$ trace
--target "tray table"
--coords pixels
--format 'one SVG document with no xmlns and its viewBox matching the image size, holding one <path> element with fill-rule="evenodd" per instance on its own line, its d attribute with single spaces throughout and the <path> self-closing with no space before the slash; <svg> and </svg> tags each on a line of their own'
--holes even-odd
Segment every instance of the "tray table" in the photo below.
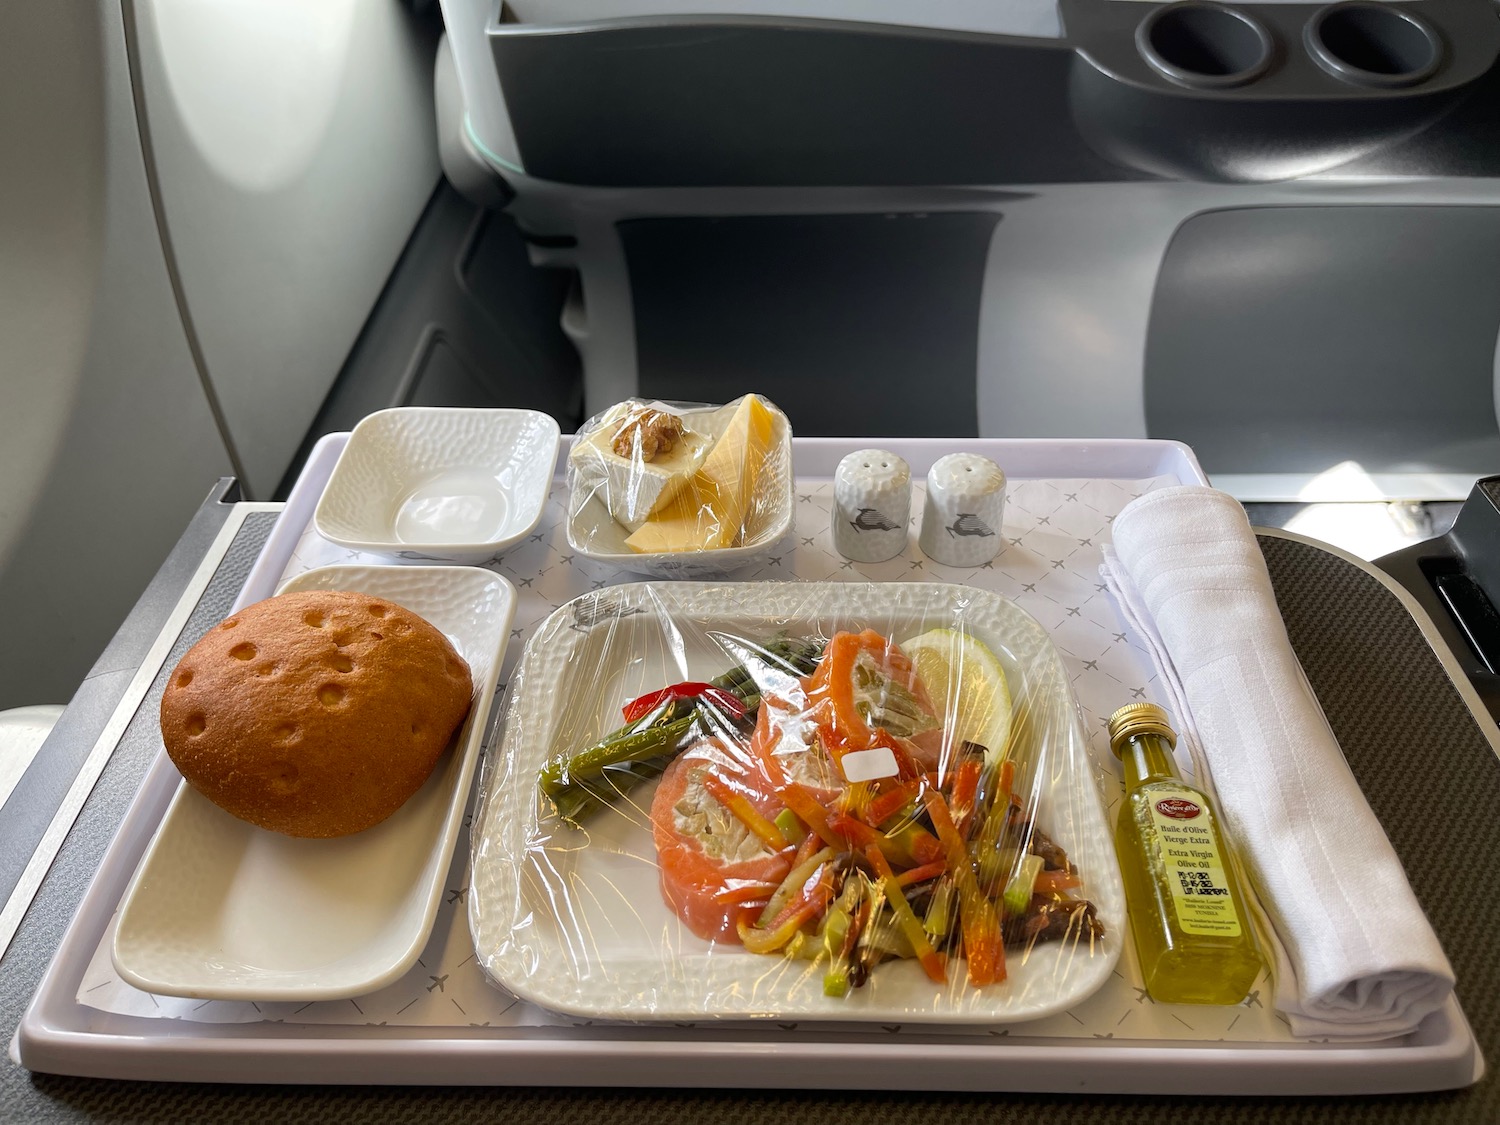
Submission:
<svg viewBox="0 0 1500 1125">
<path fill-rule="evenodd" d="M 514 1021 L 444 1018 L 417 1023 L 293 1011 L 244 1015 L 245 1022 L 202 1022 L 142 994 L 103 1007 L 90 990 L 106 990 L 99 954 L 116 903 L 178 780 L 161 755 L 151 767 L 18 1033 L 21 1061 L 34 1069 L 114 1077 L 262 1081 L 477 1083 L 837 1086 L 1208 1093 L 1320 1093 L 1440 1089 L 1475 1081 L 1482 1065 L 1472 1034 L 1455 1002 L 1405 1040 L 1354 1047 L 1299 1043 L 1273 1031 L 1256 1042 L 1205 1042 L 1214 1031 L 1187 1040 L 1095 1031 L 1081 1040 L 1029 1024 L 974 1034 L 853 1027 L 806 1029 L 737 1025 L 617 1027 L 540 1016 Z M 911 462 L 918 479 L 936 458 L 961 447 L 985 452 L 1008 468 L 1016 504 L 1029 490 L 1058 507 L 1033 513 L 994 566 L 1011 569 L 1019 592 L 1039 596 L 1027 607 L 1056 633 L 1076 678 L 1099 670 L 1103 655 L 1069 649 L 1070 625 L 1085 615 L 1045 594 L 1048 569 L 1090 571 L 1097 548 L 1091 540 L 1132 493 L 1124 481 L 1158 484 L 1203 479 L 1189 450 L 1173 442 L 935 441 L 888 442 Z M 268 595 L 285 573 L 349 557 L 306 530 L 313 506 L 344 438 L 335 434 L 321 443 L 245 581 L 241 603 Z M 799 515 L 797 576 L 834 579 L 854 568 L 831 551 L 825 494 L 838 458 L 861 443 L 850 440 L 798 440 Z M 630 575 L 546 578 L 577 560 L 527 557 L 524 543 L 496 564 L 519 585 L 523 599 L 507 667 L 514 664 L 524 632 L 565 598 Z M 1139 651 L 1104 673 L 1134 672 L 1099 695 L 1100 709 L 1083 683 L 1078 688 L 1092 730 L 1116 701 L 1146 695 L 1151 673 Z M 868 578 L 964 581 L 966 575 L 930 563 L 912 545 L 897 561 L 860 568 Z M 1092 479 L 1093 527 L 1047 530 L 1087 489 L 1044 489 L 1045 481 Z M 559 485 L 533 543 L 546 553 L 563 544 Z M 434 932 L 462 946 L 467 929 L 450 914 Z M 772 558 L 755 577 L 783 577 L 784 560 Z M 1103 647 L 1129 646 L 1122 632 Z M 1048 545 L 1047 559 L 1025 542 Z M 1096 493 L 1100 486 L 1116 494 L 1107 502 Z M 1232 1039 L 1233 1026 L 1212 1029 Z"/>
</svg>

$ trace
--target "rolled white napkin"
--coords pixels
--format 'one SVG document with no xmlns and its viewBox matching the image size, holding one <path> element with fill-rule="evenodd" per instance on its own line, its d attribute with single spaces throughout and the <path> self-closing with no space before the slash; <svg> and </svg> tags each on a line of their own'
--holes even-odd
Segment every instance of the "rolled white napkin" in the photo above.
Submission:
<svg viewBox="0 0 1500 1125">
<path fill-rule="evenodd" d="M 1453 971 L 1410 887 L 1399 860 L 1354 779 L 1290 645 L 1261 553 L 1242 506 L 1225 493 L 1198 485 L 1148 492 L 1116 515 L 1102 573 L 1127 621 L 1150 646 L 1188 746 L 1205 764 L 1224 820 L 1277 936 L 1276 1004 L 1298 1036 L 1370 1040 L 1406 1034 L 1447 1001 L 1453 985 Z"/>
</svg>

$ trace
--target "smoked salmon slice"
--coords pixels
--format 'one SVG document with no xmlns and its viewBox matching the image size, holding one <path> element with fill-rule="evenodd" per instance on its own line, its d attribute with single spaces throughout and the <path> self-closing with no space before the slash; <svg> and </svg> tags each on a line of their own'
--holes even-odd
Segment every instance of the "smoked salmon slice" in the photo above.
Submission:
<svg viewBox="0 0 1500 1125">
<path fill-rule="evenodd" d="M 773 892 L 790 871 L 795 849 L 772 850 L 710 792 L 703 779 L 711 774 L 743 796 L 766 820 L 773 820 L 783 807 L 756 772 L 749 772 L 713 739 L 706 739 L 686 749 L 665 771 L 652 802 L 651 819 L 663 898 L 693 934 L 707 941 L 739 944 L 738 921 L 753 923 Z"/>
</svg>

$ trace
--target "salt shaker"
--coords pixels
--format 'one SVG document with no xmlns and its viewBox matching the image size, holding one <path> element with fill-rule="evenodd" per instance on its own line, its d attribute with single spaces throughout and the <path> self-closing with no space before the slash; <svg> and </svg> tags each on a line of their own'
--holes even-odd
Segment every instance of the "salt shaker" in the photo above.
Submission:
<svg viewBox="0 0 1500 1125">
<path fill-rule="evenodd" d="M 905 549 L 910 511 L 910 468 L 901 457 L 883 450 L 869 449 L 849 454 L 840 461 L 835 474 L 835 497 L 832 514 L 832 528 L 835 545 L 842 555 L 857 562 L 880 562 L 894 558 Z"/>
<path fill-rule="evenodd" d="M 1000 547 L 1006 483 L 1004 473 L 992 460 L 976 454 L 958 453 L 943 457 L 932 466 L 927 477 L 927 493 L 919 540 L 922 551 L 936 562 L 952 566 L 978 566 L 994 558 Z"/>
</svg>

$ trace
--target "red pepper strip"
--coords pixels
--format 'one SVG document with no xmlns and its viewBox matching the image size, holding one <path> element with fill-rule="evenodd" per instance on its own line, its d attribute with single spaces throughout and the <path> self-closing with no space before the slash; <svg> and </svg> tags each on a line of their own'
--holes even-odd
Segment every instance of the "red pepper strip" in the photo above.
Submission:
<svg viewBox="0 0 1500 1125">
<path fill-rule="evenodd" d="M 730 715 L 736 721 L 746 714 L 744 703 L 733 693 L 709 683 L 688 681 L 676 684 L 643 695 L 627 703 L 623 709 L 624 720 L 628 723 L 636 722 L 668 703 L 688 699 L 704 699 Z"/>
<path fill-rule="evenodd" d="M 896 877 L 898 886 L 906 886 L 923 882 L 941 876 L 946 870 L 946 861 L 940 861 L 911 868 L 903 872 Z"/>
<path fill-rule="evenodd" d="M 950 802 L 960 835 L 966 839 L 970 834 L 970 828 L 975 810 L 975 802 L 980 774 L 980 764 L 971 758 L 961 763 L 956 772 Z"/>
<path fill-rule="evenodd" d="M 910 783 L 896 782 L 887 790 L 872 798 L 866 806 L 863 819 L 869 824 L 878 827 L 901 810 L 917 796 L 917 785 Z"/>
<path fill-rule="evenodd" d="M 932 948 L 925 931 L 905 898 L 886 858 L 873 844 L 865 849 L 865 857 L 880 878 L 880 889 L 893 909 L 899 925 L 911 944 L 926 974 L 936 983 L 946 983 L 945 959 Z"/>
<path fill-rule="evenodd" d="M 981 986 L 1001 981 L 1006 977 L 1002 929 L 992 905 L 979 888 L 964 843 L 939 792 L 927 789 L 923 798 L 933 824 L 947 853 L 948 867 L 959 893 L 960 915 L 970 984 Z"/>
<path fill-rule="evenodd" d="M 738 792 L 716 774 L 705 772 L 702 776 L 704 788 L 748 829 L 774 851 L 781 851 L 791 846 L 777 826 L 761 814 L 744 795 Z"/>
<path fill-rule="evenodd" d="M 1081 880 L 1076 872 L 1070 872 L 1059 870 L 1044 870 L 1037 875 L 1033 888 L 1033 893 L 1046 894 L 1054 894 L 1081 887 Z"/>
<path fill-rule="evenodd" d="M 999 777 L 999 792 L 1005 794 L 1007 800 L 1013 791 L 1015 774 L 1015 764 L 1013 760 L 1008 759 L 1000 766 Z"/>
<path fill-rule="evenodd" d="M 645 694 L 627 703 L 622 712 L 626 723 L 636 722 L 665 704 L 681 699 L 695 698 L 713 686 L 705 682 L 693 682 L 689 681 L 676 684 Z"/>
<path fill-rule="evenodd" d="M 746 710 L 744 702 L 732 692 L 716 686 L 710 686 L 708 690 L 701 693 L 699 698 L 707 701 L 717 708 L 729 715 L 731 719 L 738 721 L 745 716 Z"/>
</svg>

